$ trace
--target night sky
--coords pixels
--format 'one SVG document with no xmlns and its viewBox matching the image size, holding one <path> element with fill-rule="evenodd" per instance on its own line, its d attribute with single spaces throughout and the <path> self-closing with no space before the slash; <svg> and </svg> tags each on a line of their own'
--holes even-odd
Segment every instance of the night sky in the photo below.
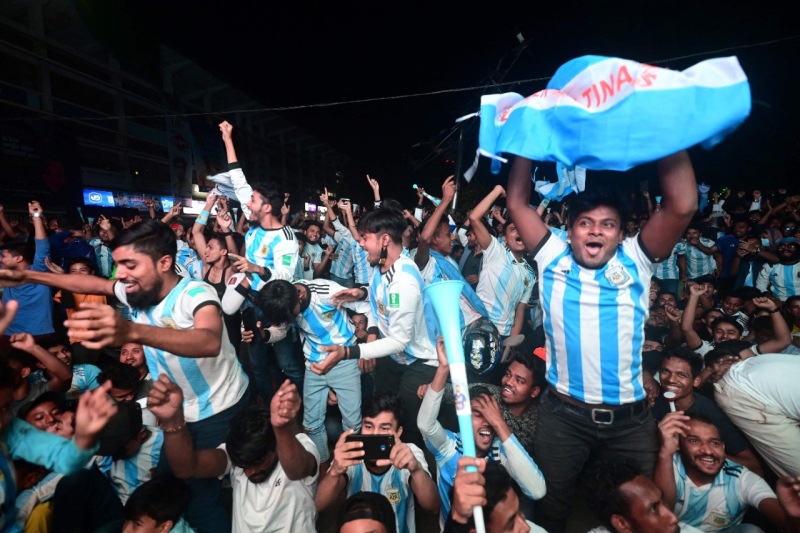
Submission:
<svg viewBox="0 0 800 533">
<path fill-rule="evenodd" d="M 125 27 L 112 30 L 126 35 L 135 48 L 154 36 L 269 106 L 288 106 L 393 96 L 469 87 L 478 89 L 439 95 L 284 112 L 284 116 L 351 156 L 356 163 L 347 172 L 434 186 L 453 170 L 457 134 L 445 139 L 458 117 L 478 109 L 481 94 L 512 91 L 527 95 L 545 87 L 546 80 L 499 86 L 494 84 L 551 76 L 562 63 L 584 54 L 611 55 L 646 62 L 665 60 L 657 65 L 680 70 L 711 57 L 737 55 L 750 80 L 754 103 L 751 116 L 739 130 L 711 152 L 692 150 L 699 181 L 720 185 L 744 186 L 755 181 L 763 187 L 794 182 L 793 170 L 800 162 L 798 152 L 800 39 L 680 59 L 673 58 L 792 37 L 800 33 L 790 8 L 756 2 L 592 2 L 528 3 L 487 2 L 481 11 L 463 3 L 446 6 L 430 2 L 307 2 L 131 1 L 104 4 L 124 15 Z M 654 175 L 654 167 L 646 165 L 623 175 L 615 173 L 590 173 L 587 181 L 635 183 Z M 464 163 L 471 163 L 477 143 L 477 120 L 465 128 Z M 490 180 L 487 162 L 483 162 L 477 182 Z M 525 37 L 524 47 L 516 39 L 517 32 Z M 80 2 L 97 5 L 99 0 Z"/>
</svg>

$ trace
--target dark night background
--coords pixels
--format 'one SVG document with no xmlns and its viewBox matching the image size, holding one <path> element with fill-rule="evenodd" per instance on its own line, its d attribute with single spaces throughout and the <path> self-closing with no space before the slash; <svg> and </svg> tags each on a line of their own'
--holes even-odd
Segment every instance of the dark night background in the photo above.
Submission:
<svg viewBox="0 0 800 533">
<path fill-rule="evenodd" d="M 351 180 L 368 172 L 383 183 L 402 183 L 400 198 L 412 197 L 412 181 L 438 191 L 438 183 L 454 169 L 458 134 L 453 134 L 455 118 L 478 109 L 480 94 L 513 91 L 528 95 L 545 87 L 546 80 L 500 85 L 496 83 L 548 77 L 567 60 L 586 54 L 618 56 L 680 70 L 711 57 L 737 55 L 750 81 L 754 103 L 751 116 L 737 132 L 710 152 L 692 150 L 699 181 L 721 186 L 768 188 L 782 182 L 792 187 L 798 161 L 798 72 L 800 53 L 799 31 L 791 8 L 756 2 L 592 2 L 528 3 L 488 2 L 477 4 L 330 2 L 323 3 L 121 0 L 76 0 L 92 30 L 117 53 L 134 60 L 144 69 L 157 63 L 157 43 L 164 42 L 271 108 L 394 96 L 470 87 L 477 89 L 436 95 L 288 111 L 282 115 L 351 156 L 355 164 L 345 170 Z M 646 165 L 625 174 L 589 172 L 588 184 L 616 182 L 631 187 L 654 176 L 654 166 Z M 477 119 L 464 128 L 463 167 L 472 163 L 477 142 Z M 485 184 L 493 179 L 484 160 L 476 182 Z M 516 33 L 524 35 L 525 45 L 518 43 Z M 779 43 L 743 47 L 779 39 Z"/>
</svg>

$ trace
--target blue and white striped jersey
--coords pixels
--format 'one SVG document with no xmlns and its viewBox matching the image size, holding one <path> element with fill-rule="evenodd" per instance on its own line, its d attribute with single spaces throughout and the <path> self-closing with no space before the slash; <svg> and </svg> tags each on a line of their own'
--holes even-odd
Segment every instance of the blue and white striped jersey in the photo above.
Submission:
<svg viewBox="0 0 800 533">
<path fill-rule="evenodd" d="M 660 280 L 675 280 L 679 279 L 680 275 L 677 263 L 678 250 L 680 249 L 682 243 L 678 243 L 673 249 L 669 257 L 654 265 L 654 270 L 653 275 Z"/>
<path fill-rule="evenodd" d="M 370 266 L 367 258 L 367 253 L 354 239 L 352 248 L 353 252 L 354 272 L 354 281 L 356 285 L 366 285 L 370 283 L 373 267 Z"/>
<path fill-rule="evenodd" d="M 450 279 L 438 265 L 434 257 L 430 256 L 428 262 L 420 272 L 423 279 L 426 285 L 433 283 Z M 461 320 L 461 329 L 471 324 L 481 316 L 470 304 L 463 292 L 460 298 Z M 444 259 L 452 264 L 454 268 L 458 271 L 458 267 L 456 262 L 449 256 Z"/>
<path fill-rule="evenodd" d="M 642 381 L 641 356 L 645 323 L 649 314 L 649 289 L 653 264 L 639 245 L 638 238 L 626 238 L 609 262 L 601 268 L 594 270 L 581 267 L 575 261 L 569 244 L 547 233 L 535 256 L 539 271 L 540 293 L 547 352 L 547 381 L 560 392 L 587 403 L 619 405 L 641 400 L 645 397 Z"/>
<path fill-rule="evenodd" d="M 763 292 L 768 290 L 776 297 L 782 301 L 786 301 L 791 296 L 800 295 L 800 263 L 789 265 L 779 264 L 774 265 L 766 264 L 762 267 L 755 284 L 756 288 Z"/>
<path fill-rule="evenodd" d="M 337 245 L 336 256 L 331 265 L 330 275 L 345 279 L 353 278 L 354 260 L 353 246 L 358 246 L 355 242 L 350 233 L 337 219 L 333 223 L 335 230 L 335 237 Z"/>
<path fill-rule="evenodd" d="M 501 336 L 509 336 L 514 322 L 517 305 L 521 303 L 527 303 L 530 299 L 536 277 L 528 264 L 523 260 L 517 261 L 508 248 L 492 236 L 492 242 L 483 253 L 482 265 L 476 292 L 485 305 L 489 313 L 489 319 L 495 324 Z"/>
<path fill-rule="evenodd" d="M 131 458 L 114 461 L 108 474 L 110 478 L 111 483 L 124 505 L 134 490 L 152 478 L 152 474 L 159 462 L 164 438 L 161 430 L 156 427 L 147 426 L 146 428 L 152 433 L 142 444 L 139 450 Z"/>
<path fill-rule="evenodd" d="M 98 378 L 101 372 L 99 368 L 91 364 L 75 364 L 72 368 L 73 376 L 70 388 L 65 395 L 71 399 L 77 399 L 84 391 L 96 389 L 99 385 Z"/>
<path fill-rule="evenodd" d="M 97 261 L 99 275 L 107 279 L 111 278 L 114 266 L 111 249 L 103 243 L 101 239 L 96 237 L 90 241 L 90 245 L 94 247 Z"/>
<path fill-rule="evenodd" d="M 144 345 L 147 366 L 151 376 L 157 376 L 164 373 L 183 390 L 185 418 L 187 422 L 196 422 L 217 414 L 236 404 L 244 394 L 248 385 L 248 379 L 237 358 L 233 347 L 229 340 L 223 323 L 220 354 L 216 357 L 193 358 L 190 354 L 182 356 Z M 208 305 L 220 307 L 220 302 L 215 289 L 206 283 L 188 278 L 182 278 L 163 300 L 153 307 L 141 310 L 131 308 L 133 322 L 157 327 L 181 330 L 194 330 L 194 314 L 200 309 Z M 115 295 L 123 304 L 128 305 L 124 285 L 118 282 L 114 286 Z"/>
<path fill-rule="evenodd" d="M 713 274 L 716 267 L 716 263 L 712 254 L 706 254 L 696 247 L 683 240 L 677 244 L 675 254 L 685 256 L 686 260 L 686 272 L 687 278 L 691 280 L 704 276 Z M 707 238 L 701 237 L 700 242 L 703 246 L 710 247 L 715 246 L 715 242 Z"/>
<path fill-rule="evenodd" d="M 298 245 L 293 230 L 287 227 L 271 230 L 266 230 L 257 226 L 249 230 L 245 237 L 246 253 L 246 259 L 252 263 L 267 268 L 271 271 L 271 279 L 280 279 L 291 281 L 295 278 L 296 265 L 298 260 Z M 253 281 L 251 288 L 256 291 L 261 289 L 265 283 L 257 274 L 252 274 Z"/>
<path fill-rule="evenodd" d="M 196 252 L 184 241 L 179 239 L 177 243 L 176 263 L 180 265 L 189 271 L 191 271 L 189 265 L 198 259 Z"/>
<path fill-rule="evenodd" d="M 677 492 L 674 512 L 681 521 L 707 532 L 721 531 L 741 523 L 748 506 L 756 508 L 765 498 L 776 498 L 775 494 L 762 478 L 735 462 L 727 460 L 721 470 L 712 483 L 698 488 L 688 476 L 679 453 L 673 456 L 673 468 Z"/>
<path fill-rule="evenodd" d="M 382 274 L 379 268 L 374 268 L 371 282 L 368 289 L 368 299 L 371 310 L 370 326 L 377 326 L 382 338 L 376 341 L 360 345 L 361 358 L 373 358 L 391 355 L 399 364 L 410 364 L 419 359 L 432 366 L 438 366 L 436 347 L 437 328 L 434 311 L 422 293 L 425 284 L 414 261 L 406 256 L 400 256 L 388 270 Z"/>
<path fill-rule="evenodd" d="M 310 301 L 308 308 L 295 317 L 295 322 L 300 330 L 303 342 L 303 349 L 307 367 L 312 363 L 324 361 L 328 352 L 321 352 L 320 347 L 333 345 L 348 346 L 356 345 L 355 328 L 345 309 L 340 309 L 331 301 L 331 296 L 346 288 L 332 281 L 323 279 L 317 279 L 312 281 L 302 281 L 309 293 Z M 353 302 L 342 305 L 359 313 L 364 313 L 369 317 L 369 304 L 365 302 Z"/>
<path fill-rule="evenodd" d="M 381 494 L 385 496 L 392 505 L 395 514 L 398 533 L 412 533 L 416 532 L 415 523 L 414 495 L 409 486 L 410 472 L 406 469 L 398 470 L 392 465 L 388 471 L 380 475 L 371 473 L 362 461 L 359 465 L 349 466 L 346 472 L 347 480 L 347 497 L 361 491 Z M 429 473 L 427 462 L 421 449 L 412 443 L 407 443 L 408 446 L 417 460 L 425 471 Z"/>
</svg>

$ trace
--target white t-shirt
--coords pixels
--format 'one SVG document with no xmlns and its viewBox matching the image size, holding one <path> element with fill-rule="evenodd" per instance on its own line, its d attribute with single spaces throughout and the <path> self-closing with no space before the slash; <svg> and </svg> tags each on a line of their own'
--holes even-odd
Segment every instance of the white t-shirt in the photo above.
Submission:
<svg viewBox="0 0 800 533">
<path fill-rule="evenodd" d="M 243 397 L 248 385 L 248 379 L 236 357 L 235 350 L 230 342 L 223 321 L 219 356 L 202 358 L 179 356 L 144 344 L 145 357 L 150 375 L 156 377 L 164 373 L 183 390 L 185 418 L 187 422 L 194 422 L 208 418 L 233 406 Z M 183 278 L 164 299 L 156 305 L 145 310 L 130 309 L 134 323 L 179 330 L 194 330 L 194 314 L 206 305 L 221 306 L 216 290 L 205 282 Z M 124 305 L 128 305 L 124 284 L 117 282 L 114 286 L 115 295 Z"/>
<path fill-rule="evenodd" d="M 730 386 L 783 413 L 790 418 L 800 421 L 800 386 L 796 383 L 800 374 L 800 357 L 792 354 L 763 354 L 756 357 L 751 357 L 733 365 L 723 379 Z"/>
<path fill-rule="evenodd" d="M 290 480 L 279 463 L 267 480 L 261 483 L 251 483 L 242 469 L 232 465 L 229 458 L 225 475 L 230 474 L 233 494 L 233 510 L 232 533 L 248 533 L 315 532 L 316 511 L 314 499 L 318 477 L 318 466 L 314 475 L 300 480 Z M 307 451 L 313 454 L 319 466 L 319 453 L 311 438 L 300 432 L 295 437 Z M 226 451 L 225 443 L 217 448 Z"/>
</svg>

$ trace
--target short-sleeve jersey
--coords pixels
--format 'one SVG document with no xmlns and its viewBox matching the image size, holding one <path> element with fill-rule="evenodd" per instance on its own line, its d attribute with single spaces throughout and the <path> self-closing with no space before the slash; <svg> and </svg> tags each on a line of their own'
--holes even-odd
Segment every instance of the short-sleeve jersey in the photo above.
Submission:
<svg viewBox="0 0 800 533">
<path fill-rule="evenodd" d="M 501 336 L 509 336 L 515 319 L 516 308 L 521 303 L 527 303 L 530 299 L 535 281 L 535 276 L 530 266 L 523 260 L 517 261 L 509 249 L 492 236 L 492 242 L 483 253 L 481 270 L 476 291 L 488 311 L 490 320 L 497 328 Z"/>
<path fill-rule="evenodd" d="M 667 258 L 660 262 L 654 265 L 653 276 L 661 280 L 675 280 L 679 279 L 680 275 L 677 263 L 678 250 L 681 248 L 681 243 L 678 243 Z"/>
<path fill-rule="evenodd" d="M 248 379 L 241 366 L 230 342 L 223 322 L 219 356 L 199 358 L 180 356 L 145 345 L 144 350 L 150 376 L 157 376 L 164 373 L 183 390 L 185 419 L 188 423 L 205 419 L 233 406 L 241 399 L 247 389 Z M 194 315 L 200 309 L 209 305 L 221 307 L 216 290 L 205 282 L 184 278 L 156 305 L 143 310 L 131 308 L 133 322 L 141 324 L 179 330 L 194 330 Z M 114 289 L 115 294 L 122 304 L 128 305 L 124 284 L 115 282 Z"/>
<path fill-rule="evenodd" d="M 677 246 L 677 254 L 685 256 L 686 262 L 686 273 L 688 279 L 693 279 L 712 274 L 716 267 L 716 263 L 712 254 L 705 254 L 698 248 L 685 241 L 680 241 Z M 714 241 L 701 236 L 700 243 L 704 246 L 710 248 L 715 245 Z"/>
<path fill-rule="evenodd" d="M 445 281 L 450 279 L 438 264 L 434 257 L 430 256 L 427 263 L 424 268 L 420 270 L 421 275 L 426 285 L 441 281 Z M 463 292 L 460 298 L 461 320 L 462 318 L 461 329 L 471 324 L 481 316 L 470 304 Z M 457 272 L 458 267 L 451 257 L 447 256 L 445 260 L 451 263 Z"/>
<path fill-rule="evenodd" d="M 625 239 L 609 262 L 600 269 L 586 269 L 576 262 L 569 245 L 547 232 L 534 256 L 539 269 L 540 293 L 547 352 L 547 381 L 560 392 L 587 403 L 619 405 L 641 400 L 645 397 L 642 381 L 641 355 L 644 336 L 644 326 L 649 314 L 649 289 L 652 272 L 652 262 L 641 247 L 638 237 Z"/>
<path fill-rule="evenodd" d="M 363 462 L 357 465 L 349 466 L 346 472 L 347 480 L 347 497 L 361 491 L 375 493 L 384 495 L 392 505 L 395 514 L 398 533 L 412 533 L 416 532 L 415 523 L 414 495 L 409 486 L 410 473 L 407 469 L 397 470 L 393 465 L 384 473 L 379 475 L 371 472 L 367 469 Z M 414 444 L 408 443 L 409 448 L 424 470 L 429 473 L 427 462 L 421 449 Z"/>
<path fill-rule="evenodd" d="M 281 279 L 289 281 L 294 279 L 298 255 L 298 245 L 293 230 L 287 226 L 272 230 L 266 230 L 257 226 L 248 231 L 245 237 L 246 259 L 252 263 L 272 270 L 272 279 Z M 252 289 L 257 291 L 261 289 L 265 283 L 258 275 L 252 273 L 253 279 Z"/>
<path fill-rule="evenodd" d="M 681 521 L 707 532 L 720 531 L 740 523 L 748 506 L 756 508 L 764 498 L 776 498 L 775 494 L 764 480 L 744 467 L 726 459 L 725 464 L 712 483 L 700 487 L 696 486 L 686 473 L 680 454 L 676 453 L 673 459 L 673 468 L 677 492 L 674 512 Z"/>
<path fill-rule="evenodd" d="M 786 301 L 789 297 L 793 296 L 800 295 L 800 263 L 789 265 L 779 264 L 772 265 L 766 263 L 760 271 L 755 285 L 759 290 L 764 291 L 769 290 L 774 296 L 782 301 Z"/>
<path fill-rule="evenodd" d="M 315 531 L 316 512 L 314 498 L 318 476 L 318 468 L 314 475 L 298 480 L 290 480 L 279 463 L 266 481 L 259 483 L 252 483 L 246 476 L 243 469 L 232 465 L 229 458 L 225 474 L 230 474 L 233 496 L 232 533 L 276 533 L 311 532 Z M 319 452 L 311 439 L 303 433 L 299 433 L 295 436 L 306 451 L 313 454 L 319 466 Z M 225 443 L 217 448 L 226 451 Z"/>
</svg>

